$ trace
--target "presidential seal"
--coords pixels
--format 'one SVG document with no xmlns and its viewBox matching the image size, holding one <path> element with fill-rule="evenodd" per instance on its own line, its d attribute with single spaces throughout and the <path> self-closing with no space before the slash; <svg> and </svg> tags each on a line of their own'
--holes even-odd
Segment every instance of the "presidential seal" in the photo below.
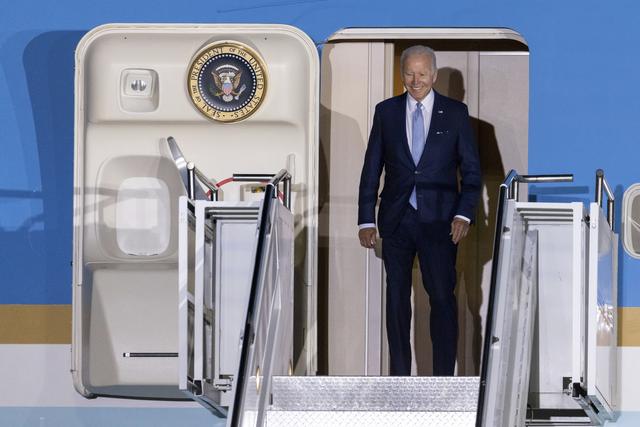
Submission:
<svg viewBox="0 0 640 427">
<path fill-rule="evenodd" d="M 211 119 L 223 122 L 232 122 L 245 119 L 256 111 L 264 98 L 266 87 L 266 75 L 264 63 L 257 53 L 247 46 L 238 42 L 225 41 L 210 44 L 197 53 L 191 62 L 188 73 L 188 91 L 193 102 L 199 111 Z"/>
</svg>

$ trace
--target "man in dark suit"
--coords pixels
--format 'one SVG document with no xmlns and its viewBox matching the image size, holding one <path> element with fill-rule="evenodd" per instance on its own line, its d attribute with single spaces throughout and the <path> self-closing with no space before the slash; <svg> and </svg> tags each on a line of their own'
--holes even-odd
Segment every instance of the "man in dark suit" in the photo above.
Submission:
<svg viewBox="0 0 640 427">
<path fill-rule="evenodd" d="M 481 174 L 478 153 L 465 104 L 438 94 L 432 88 L 438 74 L 434 51 L 424 46 L 413 46 L 403 52 L 401 58 L 402 79 L 407 92 L 379 103 L 376 108 L 360 180 L 358 221 L 360 244 L 367 249 L 376 245 L 375 209 L 381 173 L 385 170 L 385 180 L 380 202 L 377 227 L 382 239 L 382 253 L 387 276 L 386 313 L 391 375 L 411 375 L 410 327 L 411 317 L 410 300 L 413 262 L 417 253 L 425 290 L 429 296 L 431 308 L 430 329 L 433 346 L 433 375 L 454 375 L 458 330 L 456 301 L 454 293 L 456 282 L 456 252 L 458 242 L 467 235 L 475 210 L 481 187 Z"/>
</svg>

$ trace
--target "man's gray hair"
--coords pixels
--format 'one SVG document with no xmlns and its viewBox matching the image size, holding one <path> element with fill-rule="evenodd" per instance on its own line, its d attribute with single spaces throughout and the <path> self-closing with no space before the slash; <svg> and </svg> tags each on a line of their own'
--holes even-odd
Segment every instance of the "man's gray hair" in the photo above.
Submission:
<svg viewBox="0 0 640 427">
<path fill-rule="evenodd" d="M 436 57 L 434 50 L 429 47 L 421 45 L 414 45 L 404 50 L 401 55 L 400 60 L 401 71 L 405 70 L 404 69 L 404 65 L 406 60 L 409 56 L 420 55 L 428 56 L 431 60 L 431 67 L 434 74 L 437 70 Z"/>
</svg>

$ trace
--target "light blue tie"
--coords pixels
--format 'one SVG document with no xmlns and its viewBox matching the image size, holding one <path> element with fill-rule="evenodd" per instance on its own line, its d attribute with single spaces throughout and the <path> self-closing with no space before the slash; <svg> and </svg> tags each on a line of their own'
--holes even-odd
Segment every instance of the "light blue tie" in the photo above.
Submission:
<svg viewBox="0 0 640 427">
<path fill-rule="evenodd" d="M 417 166 L 423 152 L 426 142 L 424 126 L 424 121 L 422 111 L 422 104 L 418 102 L 414 113 L 412 119 L 412 157 L 415 165 Z M 416 187 L 414 185 L 409 202 L 414 209 L 417 209 Z"/>
</svg>

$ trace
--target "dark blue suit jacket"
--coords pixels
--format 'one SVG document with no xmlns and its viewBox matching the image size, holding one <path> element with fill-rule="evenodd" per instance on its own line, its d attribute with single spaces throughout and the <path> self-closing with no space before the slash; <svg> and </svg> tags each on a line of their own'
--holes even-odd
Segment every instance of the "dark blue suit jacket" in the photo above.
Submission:
<svg viewBox="0 0 640 427">
<path fill-rule="evenodd" d="M 426 223 L 441 223 L 448 228 L 455 215 L 463 215 L 473 221 L 481 187 L 481 173 L 478 153 L 466 106 L 462 103 L 434 92 L 434 105 L 425 148 L 417 167 L 413 162 L 406 135 L 406 93 L 383 101 L 376 106 L 375 113 L 360 180 L 358 223 L 375 223 L 375 210 L 381 173 L 385 169 L 385 182 L 381 197 L 377 226 L 382 237 L 392 234 L 407 206 L 412 189 L 416 186 L 417 204 L 420 221 Z M 461 179 L 458 183 L 458 169 Z"/>
</svg>

